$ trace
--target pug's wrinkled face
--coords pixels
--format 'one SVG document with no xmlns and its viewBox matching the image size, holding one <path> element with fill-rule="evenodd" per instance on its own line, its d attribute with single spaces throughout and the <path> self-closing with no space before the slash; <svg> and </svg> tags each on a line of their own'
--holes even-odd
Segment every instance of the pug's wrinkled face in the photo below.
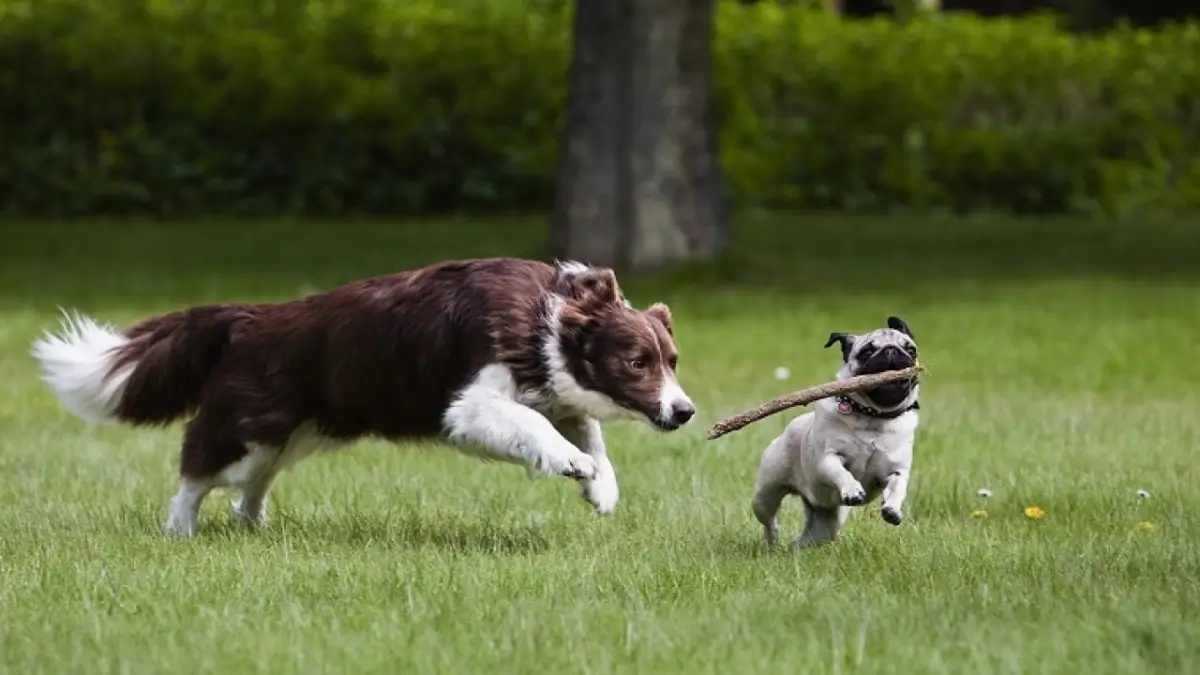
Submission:
<svg viewBox="0 0 1200 675">
<path fill-rule="evenodd" d="M 911 331 L 906 323 L 898 317 L 893 316 L 887 318 L 887 328 L 878 329 L 862 335 L 840 332 L 832 333 L 825 347 L 840 343 L 844 364 L 838 372 L 838 379 L 895 370 L 901 370 L 914 366 L 917 361 L 917 346 Z M 918 386 L 915 379 L 894 382 L 861 392 L 864 402 L 885 411 L 909 405 L 916 399 Z"/>
</svg>

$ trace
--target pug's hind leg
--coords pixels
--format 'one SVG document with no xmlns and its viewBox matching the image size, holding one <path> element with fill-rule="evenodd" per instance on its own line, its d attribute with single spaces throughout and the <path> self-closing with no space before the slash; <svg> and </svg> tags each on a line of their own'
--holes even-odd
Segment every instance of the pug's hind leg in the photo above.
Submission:
<svg viewBox="0 0 1200 675">
<path fill-rule="evenodd" d="M 852 507 L 840 506 L 833 508 L 816 507 L 804 500 L 806 523 L 804 531 L 792 542 L 792 549 L 798 549 L 816 547 L 833 541 L 846 521 Z"/>
<path fill-rule="evenodd" d="M 774 547 L 778 541 L 777 513 L 785 496 L 793 492 L 791 485 L 792 472 L 787 444 L 782 436 L 774 441 L 766 448 L 761 456 L 755 482 L 755 492 L 752 502 L 752 508 L 756 518 L 763 525 L 765 543 L 768 548 Z"/>
<path fill-rule="evenodd" d="M 783 499 L 791 490 L 785 485 L 772 482 L 767 482 L 759 485 L 752 501 L 752 508 L 756 518 L 764 527 L 764 540 L 767 547 L 772 548 L 778 543 L 778 532 L 777 515 Z"/>
</svg>

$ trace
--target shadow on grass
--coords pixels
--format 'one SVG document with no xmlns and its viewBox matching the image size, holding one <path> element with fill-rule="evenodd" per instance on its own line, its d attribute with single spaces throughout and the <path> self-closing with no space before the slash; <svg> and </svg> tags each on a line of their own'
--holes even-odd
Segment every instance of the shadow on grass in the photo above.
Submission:
<svg viewBox="0 0 1200 675">
<path fill-rule="evenodd" d="M 331 222 L 233 221 L 162 224 L 106 222 L 8 224 L 0 254 L 0 302 L 32 309 L 51 309 L 59 304 L 97 309 L 116 306 L 291 298 L 361 277 L 390 272 L 449 258 L 506 255 L 546 258 L 546 217 L 410 222 Z M 732 247 L 717 260 L 684 265 L 652 278 L 625 277 L 628 287 L 654 293 L 736 288 L 759 289 L 781 294 L 897 290 L 1028 279 L 1200 277 L 1193 247 L 1200 221 L 1121 222 L 1074 219 L 1013 219 L 1009 218 L 929 219 L 906 217 L 781 214 L 761 216 L 746 213 L 737 219 Z"/>
<path fill-rule="evenodd" d="M 303 528 L 308 537 L 354 548 L 415 549 L 429 547 L 456 554 L 521 555 L 545 551 L 552 545 L 546 534 L 546 525 L 483 522 L 445 513 L 430 514 L 404 513 L 381 518 L 373 515 L 352 515 L 333 521 L 307 521 L 290 525 L 289 529 Z"/>
<path fill-rule="evenodd" d="M 207 508 L 200 518 L 199 531 L 192 541 L 198 544 L 215 544 L 223 546 L 232 541 L 257 540 L 270 545 L 294 545 L 300 539 L 319 545 L 331 545 L 360 549 L 409 550 L 430 547 L 455 554 L 522 555 L 546 551 L 553 543 L 547 536 L 548 524 L 509 524 L 480 521 L 446 513 L 426 514 L 411 512 L 385 514 L 343 514 L 331 520 L 315 517 L 297 520 L 284 510 L 270 513 L 271 522 L 262 527 L 251 527 L 228 513 L 213 513 Z M 128 533 L 131 528 L 166 543 L 175 540 L 163 534 L 158 512 L 127 507 L 112 524 L 113 532 Z"/>
</svg>

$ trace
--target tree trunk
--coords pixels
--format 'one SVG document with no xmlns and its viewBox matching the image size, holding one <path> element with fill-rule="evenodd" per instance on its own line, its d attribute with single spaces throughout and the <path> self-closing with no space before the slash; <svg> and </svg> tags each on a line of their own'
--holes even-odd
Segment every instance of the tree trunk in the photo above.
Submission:
<svg viewBox="0 0 1200 675">
<path fill-rule="evenodd" d="M 727 242 L 729 228 L 723 181 L 716 158 L 715 125 L 712 118 L 711 55 L 713 0 L 577 0 L 565 133 L 559 161 L 557 191 L 551 241 L 555 256 L 632 270 L 650 270 L 720 251 Z"/>
</svg>

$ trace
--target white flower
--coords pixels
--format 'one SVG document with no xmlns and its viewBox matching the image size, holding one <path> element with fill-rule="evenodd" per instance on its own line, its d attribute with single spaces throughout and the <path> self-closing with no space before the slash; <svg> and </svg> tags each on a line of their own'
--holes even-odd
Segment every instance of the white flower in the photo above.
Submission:
<svg viewBox="0 0 1200 675">
<path fill-rule="evenodd" d="M 784 381 L 790 377 L 790 370 L 784 366 L 780 366 L 774 369 L 774 376 L 776 380 Z"/>
<path fill-rule="evenodd" d="M 1143 500 L 1149 498 L 1151 495 L 1147 490 L 1143 489 L 1139 489 L 1137 492 L 1137 498 Z"/>
<path fill-rule="evenodd" d="M 991 497 L 992 493 L 989 489 L 985 488 L 980 488 L 977 492 L 978 496 L 986 499 Z"/>
</svg>

